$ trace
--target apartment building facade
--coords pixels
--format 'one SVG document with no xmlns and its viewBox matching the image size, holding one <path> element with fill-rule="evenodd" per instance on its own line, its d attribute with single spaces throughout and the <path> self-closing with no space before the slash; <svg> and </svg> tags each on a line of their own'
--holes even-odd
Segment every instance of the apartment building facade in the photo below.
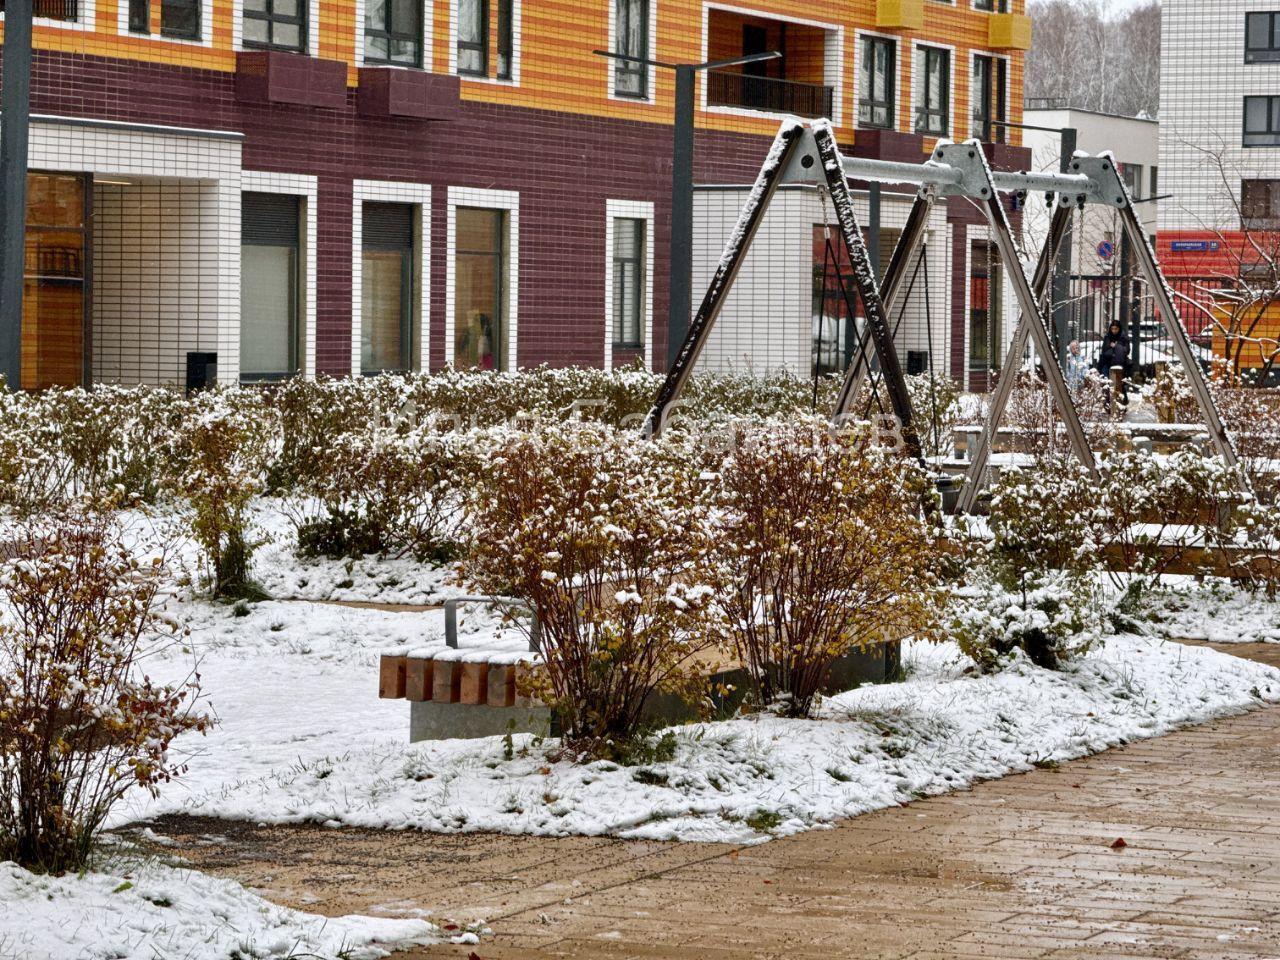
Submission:
<svg viewBox="0 0 1280 960">
<path fill-rule="evenodd" d="M 1169 276 L 1193 285 L 1203 309 L 1186 311 L 1194 328 L 1206 328 L 1206 344 L 1214 327 L 1230 324 L 1230 305 L 1245 287 L 1268 286 L 1266 276 L 1280 253 L 1280 3 L 1275 0 L 1223 0 L 1210 6 L 1191 0 L 1165 0 L 1163 7 L 1160 154 L 1161 190 L 1173 195 L 1160 206 L 1158 252 Z M 1271 345 L 1280 338 L 1280 309 L 1268 306 L 1248 331 L 1261 345 L 1246 351 L 1243 367 L 1262 371 Z M 1222 356 L 1226 344 L 1221 335 L 1212 336 L 1214 351 Z"/>
<path fill-rule="evenodd" d="M 1022 0 L 886 0 L 715 2 L 708 0 L 59 0 L 36 0 L 23 354 L 24 387 L 106 381 L 180 384 L 211 369 L 222 383 L 461 366 L 500 369 L 556 364 L 664 366 L 673 101 L 671 71 L 598 57 L 602 49 L 669 62 L 702 61 L 778 49 L 779 60 L 699 76 L 695 177 L 702 184 L 750 183 L 782 116 L 830 117 L 847 149 L 863 155 L 921 159 L 939 137 L 987 139 L 998 164 L 1019 162 L 1018 133 L 999 124 L 1020 119 L 1022 54 L 1030 40 Z M 940 215 L 935 271 L 941 273 L 940 348 L 963 374 L 973 321 L 970 213 L 954 205 Z M 811 338 L 816 214 L 802 210 L 803 333 Z M 762 331 L 747 327 L 747 350 L 760 368 L 777 365 Z"/>
</svg>

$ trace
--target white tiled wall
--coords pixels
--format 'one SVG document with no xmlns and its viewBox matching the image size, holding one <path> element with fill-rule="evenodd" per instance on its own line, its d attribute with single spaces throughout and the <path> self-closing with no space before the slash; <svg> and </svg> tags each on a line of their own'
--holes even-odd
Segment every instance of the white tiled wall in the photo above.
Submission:
<svg viewBox="0 0 1280 960">
<path fill-rule="evenodd" d="M 92 282 L 92 374 L 95 380 L 181 384 L 185 378 L 185 355 L 192 350 L 218 352 L 220 380 L 233 383 L 238 375 L 239 319 L 241 140 L 201 131 L 122 124 L 98 125 L 41 117 L 32 122 L 30 164 L 33 169 L 94 174 L 96 178 Z"/>
<path fill-rule="evenodd" d="M 834 222 L 834 212 L 815 189 L 782 189 L 773 200 L 698 363 L 701 370 L 770 372 L 784 370 L 806 378 L 812 373 L 814 225 Z M 916 282 L 904 306 L 892 310 L 891 322 L 898 324 L 896 342 L 905 369 L 907 350 L 929 350 L 934 368 L 941 375 L 946 369 L 950 336 L 950 251 L 944 206 L 935 207 L 928 234 L 925 258 L 918 273 L 912 269 Z M 692 308 L 697 311 L 747 194 L 745 190 L 701 189 L 695 195 L 695 234 Z M 910 208 L 910 199 L 885 196 L 882 202 L 881 224 L 886 233 L 902 228 Z M 865 192 L 853 196 L 859 221 L 865 226 L 870 208 Z M 883 257 L 887 262 L 892 238 L 885 235 Z"/>
<path fill-rule="evenodd" d="M 1159 229 L 1240 229 L 1232 198 L 1238 195 L 1240 178 L 1280 178 L 1280 148 L 1242 148 L 1243 98 L 1248 95 L 1280 95 L 1280 64 L 1244 64 L 1245 13 L 1256 11 L 1280 11 L 1278 0 L 1163 0 L 1161 81 L 1160 190 L 1175 196 L 1160 206 Z M 1224 159 L 1228 172 L 1226 179 L 1215 168 L 1217 155 Z"/>
</svg>

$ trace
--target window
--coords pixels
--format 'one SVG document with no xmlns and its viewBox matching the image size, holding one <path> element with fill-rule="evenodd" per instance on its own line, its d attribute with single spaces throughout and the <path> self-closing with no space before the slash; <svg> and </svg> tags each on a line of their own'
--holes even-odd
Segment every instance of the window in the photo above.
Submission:
<svg viewBox="0 0 1280 960">
<path fill-rule="evenodd" d="M 242 380 L 273 380 L 286 378 L 298 372 L 299 306 L 299 245 L 301 202 L 296 196 L 247 192 L 242 195 L 242 237 L 240 367 Z"/>
<path fill-rule="evenodd" d="M 1131 197 L 1136 200 L 1141 198 L 1141 187 L 1143 180 L 1143 166 L 1135 164 L 1121 164 L 1121 171 L 1122 177 Z"/>
<path fill-rule="evenodd" d="M 488 35 L 489 7 L 488 0 L 458 0 L 457 51 L 457 70 L 459 74 L 486 76 L 488 71 Z"/>
<path fill-rule="evenodd" d="M 77 22 L 79 18 L 79 0 L 32 0 L 32 14 L 34 19 L 44 19 L 68 22 Z M 4 13 L 5 6 L 4 0 L 0 0 L 0 16 Z"/>
<path fill-rule="evenodd" d="M 1005 128 L 1002 124 L 1006 117 L 1006 96 L 1007 61 L 999 58 L 979 55 L 974 57 L 971 84 L 972 120 L 970 136 L 987 142 L 998 143 L 1004 142 Z"/>
<path fill-rule="evenodd" d="M 512 79 L 513 47 L 513 0 L 498 0 L 497 57 L 497 79 L 508 80 Z"/>
<path fill-rule="evenodd" d="M 201 38 L 201 17 L 200 0 L 161 0 L 161 35 L 169 38 L 197 40 Z"/>
<path fill-rule="evenodd" d="M 1270 230 L 1280 227 L 1280 181 L 1276 180 L 1248 179 L 1241 182 L 1241 207 L 1242 229 L 1249 230 Z"/>
<path fill-rule="evenodd" d="M 950 90 L 950 51 L 932 47 L 917 47 L 915 68 L 918 84 L 915 125 L 915 132 L 930 135 L 945 135 L 949 128 Z"/>
<path fill-rule="evenodd" d="M 1154 198 L 1159 195 L 1158 184 L 1158 167 L 1153 165 L 1150 169 L 1150 196 Z"/>
<path fill-rule="evenodd" d="M 306 43 L 306 23 L 305 0 L 244 0 L 243 40 L 246 47 L 302 51 Z"/>
<path fill-rule="evenodd" d="M 362 211 L 361 311 L 362 373 L 406 372 L 412 368 L 415 273 L 414 266 L 414 206 L 401 203 L 364 202 Z"/>
<path fill-rule="evenodd" d="M 973 0 L 973 8 L 976 10 L 992 12 L 1007 12 L 1007 5 L 1006 0 Z"/>
<path fill-rule="evenodd" d="M 365 39 L 365 61 L 415 67 L 423 66 L 423 0 L 366 0 Z"/>
<path fill-rule="evenodd" d="M 1280 62 L 1280 13 L 1273 12 L 1247 13 L 1246 20 L 1245 63 L 1265 63 Z"/>
<path fill-rule="evenodd" d="M 1002 273 L 996 245 L 985 242 L 975 242 L 971 245 L 970 256 L 969 350 L 968 365 L 971 372 L 985 372 L 999 369 L 1002 359 L 1002 332 L 1001 328 L 1002 306 Z"/>
<path fill-rule="evenodd" d="M 1280 96 L 1251 96 L 1244 98 L 1243 146 L 1248 147 L 1280 145 Z"/>
<path fill-rule="evenodd" d="M 891 129 L 895 126 L 896 72 L 896 46 L 893 40 L 876 37 L 863 37 L 861 47 L 862 55 L 859 72 L 858 122 L 861 126 Z"/>
<path fill-rule="evenodd" d="M 149 0 L 129 0 L 128 9 L 128 31 L 135 33 L 150 34 L 150 5 Z"/>
<path fill-rule="evenodd" d="M 613 248 L 612 265 L 614 342 L 616 346 L 639 347 L 644 343 L 646 234 L 646 221 L 642 219 L 617 217 L 613 221 Z"/>
<path fill-rule="evenodd" d="M 27 206 L 23 284 L 24 295 L 20 336 L 21 354 L 21 386 L 25 389 L 42 389 L 54 386 L 80 386 L 87 381 L 86 333 L 88 317 L 89 256 L 91 249 L 92 199 L 89 178 L 76 174 L 30 172 L 27 176 L 28 200 Z"/>
<path fill-rule="evenodd" d="M 175 39 L 200 40 L 201 36 L 201 0 L 160 0 L 160 24 L 162 36 Z M 151 31 L 151 0 L 128 0 L 128 30 L 133 33 L 149 35 Z"/>
<path fill-rule="evenodd" d="M 649 58 L 649 0 L 615 0 L 615 41 L 614 52 L 643 59 Z M 614 93 L 619 96 L 645 98 L 648 94 L 648 64 L 614 60 Z"/>
<path fill-rule="evenodd" d="M 460 368 L 504 369 L 506 348 L 506 286 L 507 218 L 505 210 L 459 207 L 456 211 L 454 342 L 454 364 Z"/>
</svg>

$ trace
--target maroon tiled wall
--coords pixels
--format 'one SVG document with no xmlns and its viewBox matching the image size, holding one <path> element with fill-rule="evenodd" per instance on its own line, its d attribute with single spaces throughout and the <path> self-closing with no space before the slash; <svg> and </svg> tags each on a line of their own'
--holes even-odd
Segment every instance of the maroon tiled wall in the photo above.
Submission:
<svg viewBox="0 0 1280 960">
<path fill-rule="evenodd" d="M 36 52 L 31 109 L 37 113 L 241 132 L 245 135 L 243 163 L 247 170 L 308 174 L 318 179 L 317 294 L 317 364 L 320 372 L 338 375 L 350 372 L 351 203 L 353 179 L 400 180 L 432 184 L 431 365 L 443 365 L 447 187 L 460 186 L 520 191 L 519 365 L 600 364 L 603 350 L 605 200 L 643 200 L 655 203 L 654 358 L 660 368 L 665 356 L 667 291 L 664 257 L 669 235 L 671 128 L 665 125 L 463 101 L 454 121 L 360 116 L 354 91 L 335 109 L 237 101 L 234 74 L 48 51 Z M 696 145 L 696 180 L 706 183 L 750 183 L 770 143 L 765 137 L 702 131 Z M 954 342 L 963 350 L 964 302 L 961 296 L 953 307 Z M 977 219 L 969 205 L 952 201 L 947 210 L 953 223 Z M 964 257 L 955 257 L 955 268 L 964 271 Z M 900 149 L 899 136 L 888 147 Z"/>
<path fill-rule="evenodd" d="M 32 110 L 37 113 L 243 132 L 245 170 L 312 174 L 318 177 L 317 294 L 317 364 L 321 373 L 344 374 L 350 371 L 351 203 L 353 179 L 403 180 L 433 185 L 431 354 L 433 366 L 443 364 L 447 186 L 518 190 L 521 196 L 518 364 L 600 364 L 603 350 L 605 199 L 645 200 L 655 202 L 655 343 L 665 344 L 666 274 L 662 261 L 669 233 L 671 130 L 666 125 L 588 117 L 463 101 L 457 120 L 441 122 L 359 116 L 354 89 L 341 110 L 239 102 L 232 74 L 42 51 L 36 54 Z M 768 138 L 713 133 L 699 135 L 697 179 L 714 182 L 751 182 L 768 147 Z M 661 365 L 665 351 L 657 349 L 654 360 Z"/>
</svg>

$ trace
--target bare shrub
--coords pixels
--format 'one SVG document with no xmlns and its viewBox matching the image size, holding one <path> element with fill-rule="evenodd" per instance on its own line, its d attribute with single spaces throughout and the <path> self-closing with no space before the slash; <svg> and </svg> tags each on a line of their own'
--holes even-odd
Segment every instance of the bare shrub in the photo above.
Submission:
<svg viewBox="0 0 1280 960">
<path fill-rule="evenodd" d="M 688 478 L 654 460 L 652 445 L 600 425 L 552 425 L 533 433 L 498 432 L 490 437 L 483 471 L 477 471 L 468 499 L 470 542 L 459 569 L 463 581 L 487 593 L 515 595 L 528 603 L 542 627 L 536 641 L 543 665 L 530 692 L 557 711 L 568 745 L 597 756 L 622 751 L 637 736 L 645 703 L 656 690 L 671 690 L 691 700 L 701 690 L 703 672 L 692 659 L 713 645 L 708 619 L 713 590 L 700 581 L 714 537 L 706 512 L 691 496 Z"/>
<path fill-rule="evenodd" d="M 249 527 L 251 502 L 266 489 L 267 473 L 277 444 L 277 418 L 255 393 L 243 391 L 205 391 L 192 398 L 188 415 L 184 417 L 166 445 L 167 471 L 165 481 L 171 492 L 185 500 L 191 512 L 191 532 L 204 554 L 214 597 L 226 599 L 262 596 L 250 577 L 250 561 L 255 547 Z"/>
<path fill-rule="evenodd" d="M 155 684 L 140 674 L 140 664 L 154 635 L 164 628 L 155 604 L 162 577 L 162 560 L 143 565 L 122 543 L 119 529 L 103 510 L 70 509 L 8 529 L 13 557 L 0 564 L 0 858 L 11 859 L 31 869 L 58 873 L 83 865 L 94 835 L 114 803 L 134 786 L 152 791 L 182 770 L 167 754 L 172 739 L 184 730 L 206 730 L 209 719 L 189 709 L 198 690 L 197 679 L 175 685 Z"/>
<path fill-rule="evenodd" d="M 819 419 L 773 421 L 750 431 L 723 463 L 713 503 L 725 519 L 717 540 L 715 582 L 726 616 L 726 636 L 750 672 L 759 703 L 779 706 L 792 716 L 808 716 L 835 660 L 856 647 L 930 633 L 935 613 L 935 575 L 939 554 L 934 531 L 924 518 L 922 499 L 933 495 L 929 481 L 911 461 L 845 434 L 835 434 Z"/>
</svg>

